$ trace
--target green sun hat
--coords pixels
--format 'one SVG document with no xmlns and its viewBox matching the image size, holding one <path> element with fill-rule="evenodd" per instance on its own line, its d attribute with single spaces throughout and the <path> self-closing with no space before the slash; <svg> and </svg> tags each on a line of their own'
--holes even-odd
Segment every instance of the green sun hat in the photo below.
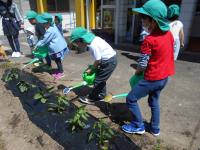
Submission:
<svg viewBox="0 0 200 150">
<path fill-rule="evenodd" d="M 71 34 L 70 39 L 71 43 L 78 39 L 83 39 L 83 42 L 88 43 L 88 44 L 92 42 L 92 41 L 95 37 L 96 36 L 92 33 L 87 31 L 85 28 L 81 27 L 78 27 L 74 29 Z"/>
<path fill-rule="evenodd" d="M 48 21 L 49 20 L 45 20 L 42 16 L 43 15 L 38 15 L 36 18 L 37 22 L 43 24 L 43 23 L 47 23 Z"/>
<path fill-rule="evenodd" d="M 151 17 L 156 21 L 159 27 L 162 31 L 168 31 L 170 29 L 169 24 L 167 20 L 167 8 L 165 4 L 160 0 L 151 0 L 147 1 L 141 8 L 132 8 L 133 12 L 135 12 L 150 16 Z"/>
<path fill-rule="evenodd" d="M 31 10 L 27 12 L 26 15 L 25 19 L 35 19 L 37 17 L 38 13 L 32 10 Z"/>
<path fill-rule="evenodd" d="M 180 14 L 180 7 L 178 5 L 174 4 L 172 6 L 171 4 L 168 8 L 168 17 L 169 19 L 174 17 L 175 16 L 179 16 Z"/>
<path fill-rule="evenodd" d="M 55 16 L 58 18 L 59 22 L 62 22 L 63 18 L 61 14 L 59 13 L 58 12 Z"/>
<path fill-rule="evenodd" d="M 52 15 L 48 13 L 47 14 L 46 12 L 42 14 L 37 16 L 36 19 L 38 22 L 43 24 L 44 23 L 48 23 L 48 22 L 52 23 L 53 21 Z"/>
</svg>

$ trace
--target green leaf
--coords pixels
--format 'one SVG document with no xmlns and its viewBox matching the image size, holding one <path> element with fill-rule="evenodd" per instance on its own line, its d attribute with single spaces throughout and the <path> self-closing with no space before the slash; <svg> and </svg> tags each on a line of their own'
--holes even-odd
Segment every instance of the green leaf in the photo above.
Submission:
<svg viewBox="0 0 200 150">
<path fill-rule="evenodd" d="M 43 104 L 47 102 L 47 99 L 43 98 L 40 99 L 41 103 L 43 103 Z"/>
<path fill-rule="evenodd" d="M 55 111 L 55 109 L 53 108 L 48 108 L 48 111 Z"/>
<path fill-rule="evenodd" d="M 51 93 L 52 92 L 54 91 L 54 87 L 51 87 L 46 90 L 46 91 Z"/>
<path fill-rule="evenodd" d="M 42 97 L 41 93 L 37 93 L 34 95 L 34 99 L 37 100 L 41 99 L 43 96 Z"/>
<path fill-rule="evenodd" d="M 76 128 L 73 124 L 72 129 L 73 132 Z"/>
<path fill-rule="evenodd" d="M 89 142 L 94 138 L 94 134 L 92 133 L 90 133 L 89 136 L 88 140 Z"/>
</svg>

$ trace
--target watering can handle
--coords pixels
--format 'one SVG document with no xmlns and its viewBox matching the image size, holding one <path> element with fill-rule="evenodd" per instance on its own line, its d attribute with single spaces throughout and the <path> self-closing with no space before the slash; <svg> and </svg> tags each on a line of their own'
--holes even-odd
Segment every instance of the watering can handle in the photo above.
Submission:
<svg viewBox="0 0 200 150">
<path fill-rule="evenodd" d="M 121 93 L 123 94 L 114 95 L 113 98 L 120 98 L 128 96 L 128 93 Z"/>
<path fill-rule="evenodd" d="M 84 81 L 71 87 L 72 89 L 85 85 L 87 85 L 87 83 L 88 82 Z"/>
<path fill-rule="evenodd" d="M 22 67 L 24 68 L 28 66 L 28 65 L 32 64 L 37 61 L 39 61 L 39 59 L 37 58 L 32 59 L 28 64 L 27 64 Z"/>
</svg>

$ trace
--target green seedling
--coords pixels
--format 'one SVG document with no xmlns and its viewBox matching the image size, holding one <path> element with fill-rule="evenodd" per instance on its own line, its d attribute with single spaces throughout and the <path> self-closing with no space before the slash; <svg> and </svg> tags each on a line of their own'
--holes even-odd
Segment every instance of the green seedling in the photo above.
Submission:
<svg viewBox="0 0 200 150">
<path fill-rule="evenodd" d="M 4 81 L 6 82 L 14 80 L 18 80 L 19 78 L 19 74 L 17 69 L 10 69 L 6 75 L 5 76 L 3 80 Z"/>
<path fill-rule="evenodd" d="M 50 96 L 54 89 L 54 87 L 50 87 L 50 88 L 43 90 L 40 88 L 40 91 L 34 95 L 34 99 L 37 100 L 38 100 L 42 103 L 44 104 L 48 101 L 48 97 Z"/>
<path fill-rule="evenodd" d="M 89 114 L 88 116 L 86 109 L 85 111 L 85 106 L 81 106 L 75 113 L 72 119 L 71 119 L 65 122 L 68 122 L 70 126 L 72 133 L 78 130 L 82 130 L 87 127 L 86 123 L 88 120 Z"/>
<path fill-rule="evenodd" d="M 21 93 L 23 93 L 27 92 L 32 88 L 36 87 L 36 86 L 28 83 L 22 80 L 23 81 L 19 81 L 19 83 L 17 85 L 18 88 Z"/>
<path fill-rule="evenodd" d="M 88 139 L 89 143 L 91 140 L 97 140 L 101 148 L 102 149 L 107 150 L 108 148 L 108 143 L 109 139 L 111 139 L 114 135 L 114 134 L 113 130 L 109 127 L 108 126 L 101 118 L 99 121 L 94 124 L 91 132 L 89 135 Z"/>
<path fill-rule="evenodd" d="M 66 106 L 69 106 L 70 105 L 68 99 L 64 96 L 57 96 L 57 102 L 55 103 L 49 103 L 49 106 L 48 111 L 51 111 L 56 112 L 61 114 L 66 110 Z"/>
</svg>

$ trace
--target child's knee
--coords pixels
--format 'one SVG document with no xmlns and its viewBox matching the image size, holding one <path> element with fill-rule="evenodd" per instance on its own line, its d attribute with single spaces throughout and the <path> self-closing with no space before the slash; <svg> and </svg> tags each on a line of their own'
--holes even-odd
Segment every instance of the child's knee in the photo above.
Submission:
<svg viewBox="0 0 200 150">
<path fill-rule="evenodd" d="M 137 99 L 135 95 L 131 93 L 130 92 L 126 98 L 126 102 L 129 106 L 129 104 L 133 104 L 137 102 Z"/>
</svg>

